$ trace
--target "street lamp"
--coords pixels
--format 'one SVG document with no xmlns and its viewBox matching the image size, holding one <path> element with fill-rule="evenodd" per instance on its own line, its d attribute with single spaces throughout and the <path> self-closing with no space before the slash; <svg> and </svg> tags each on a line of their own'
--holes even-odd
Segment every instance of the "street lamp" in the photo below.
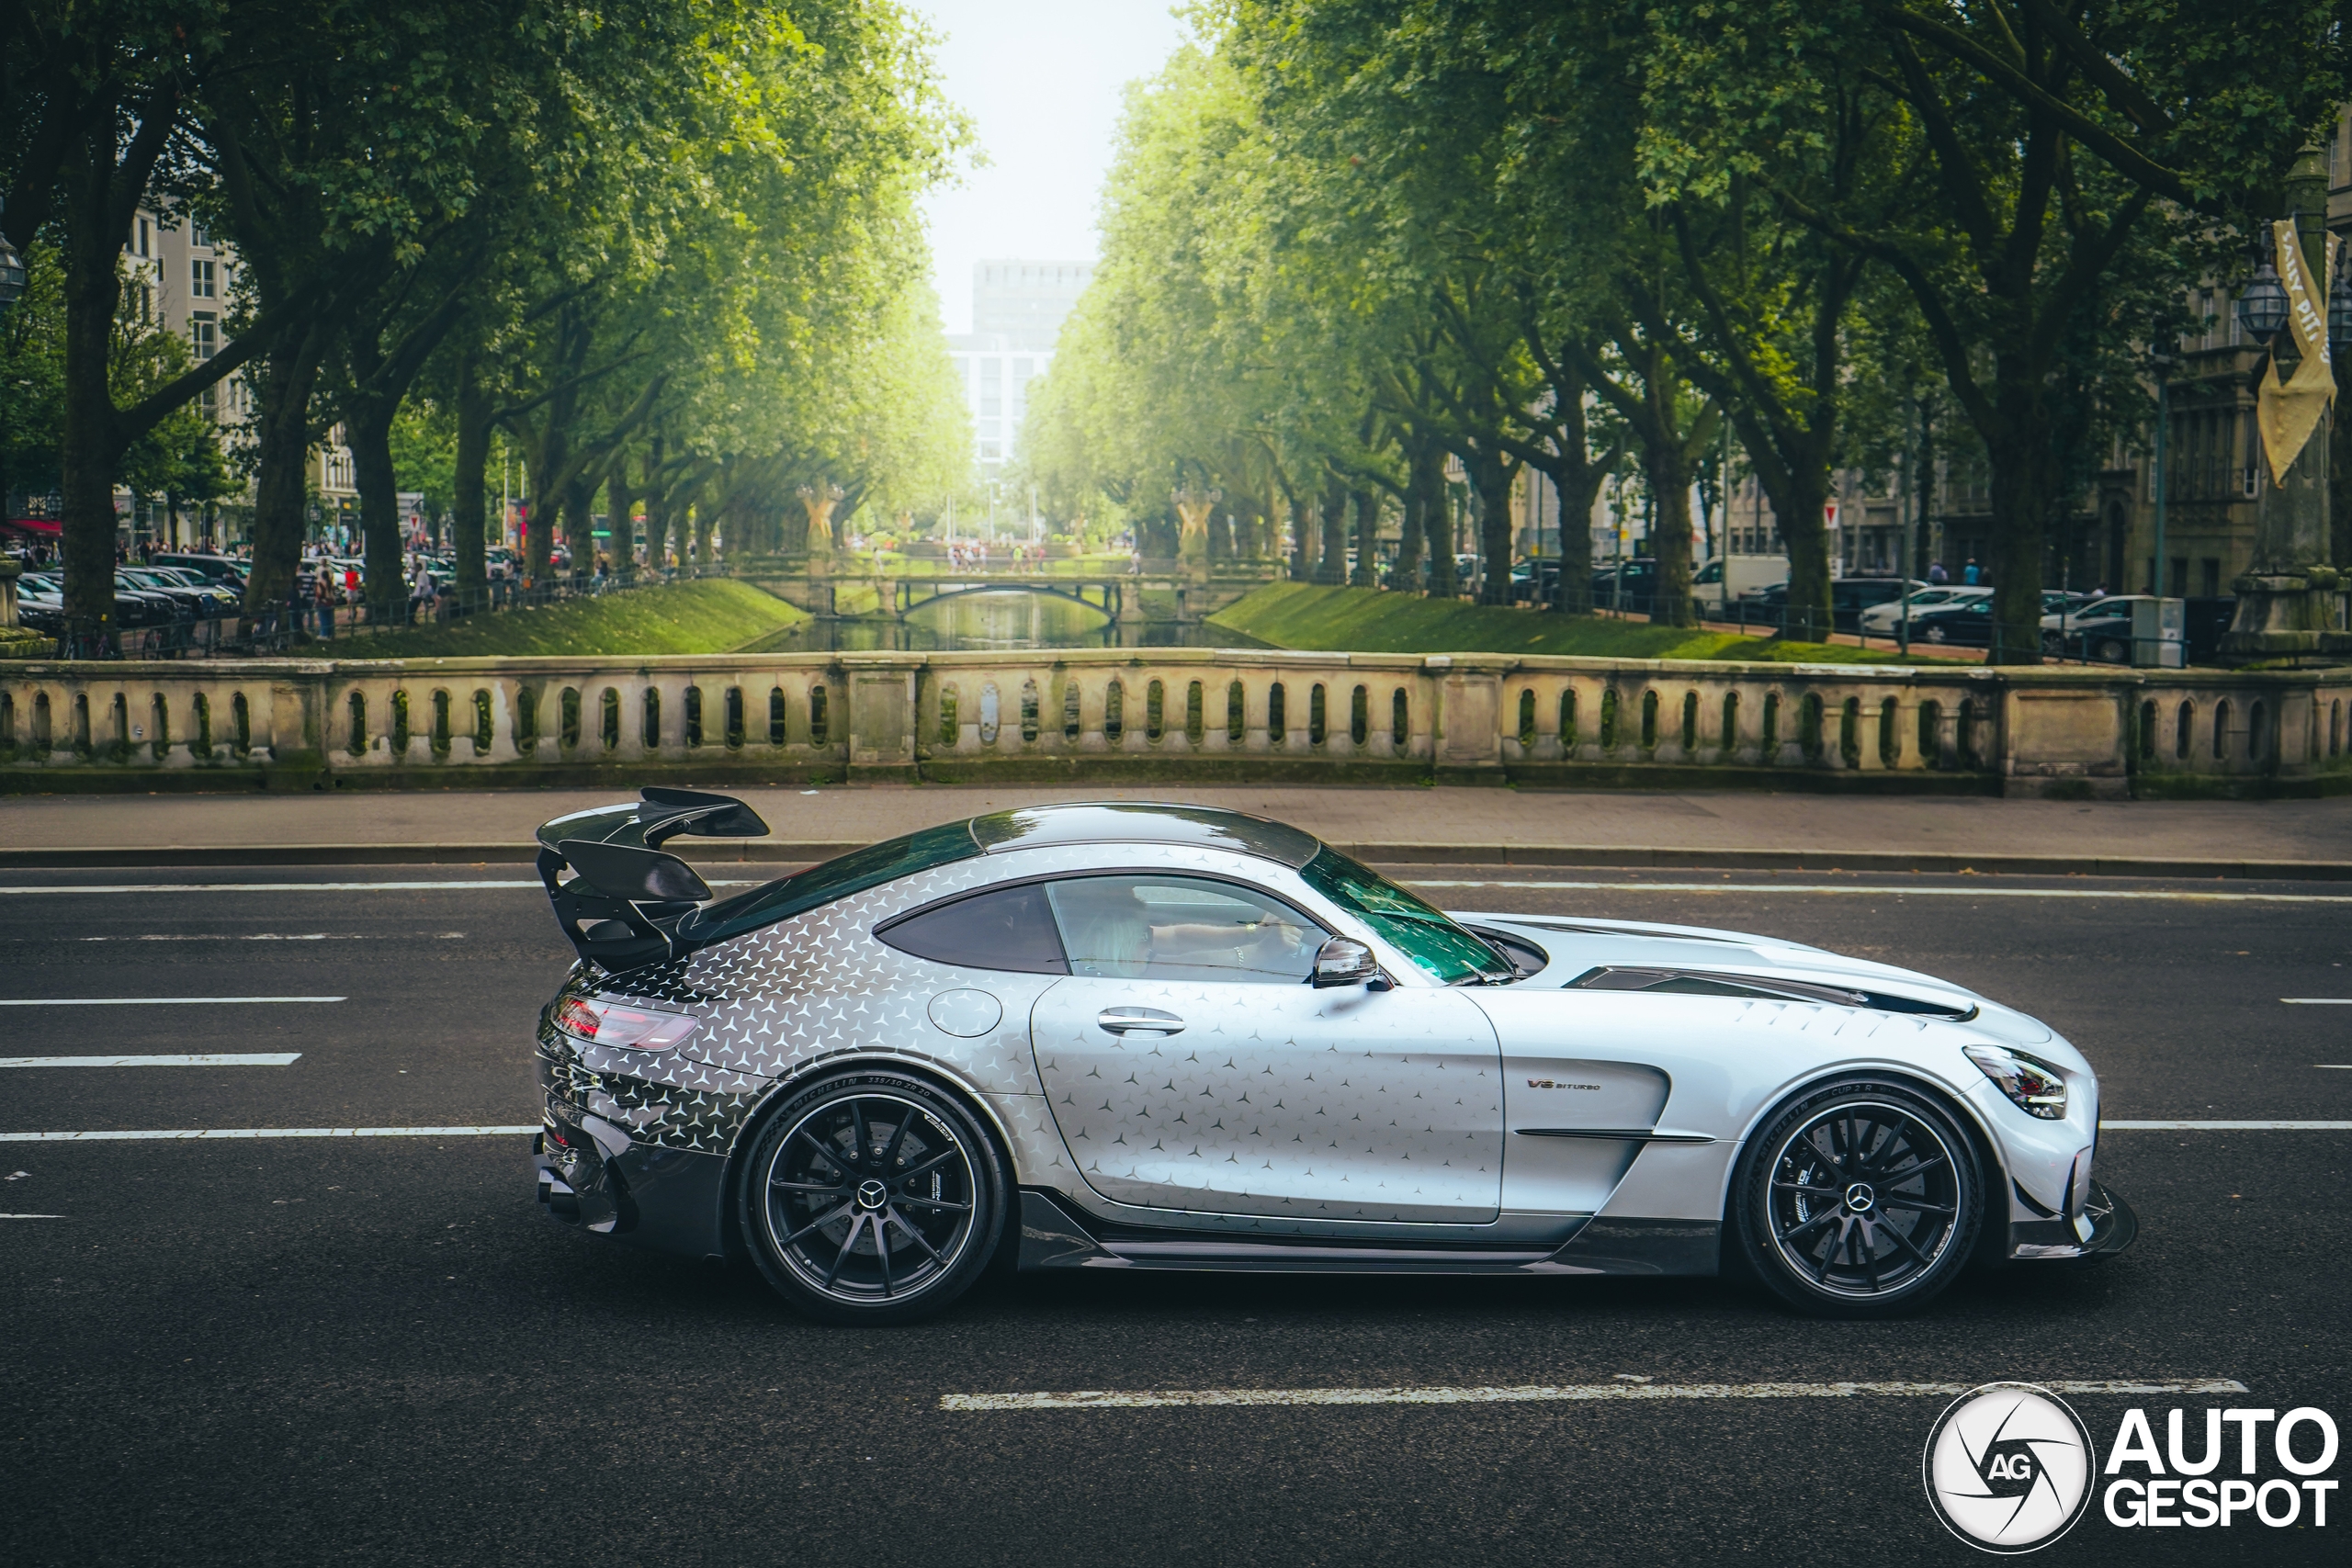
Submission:
<svg viewBox="0 0 2352 1568">
<path fill-rule="evenodd" d="M 2288 310 L 2288 296 L 2269 258 L 2266 254 L 2255 275 L 2235 306 L 2238 321 L 2259 343 L 2267 344 L 2285 323 Z"/>
<path fill-rule="evenodd" d="M 13 245 L 8 243 L 4 234 L 0 234 L 0 310 L 5 310 L 21 296 L 26 286 L 28 275 L 20 256 Z M 5 212 L 5 198 L 0 198 L 0 212 Z"/>
<path fill-rule="evenodd" d="M 2330 290 L 2327 310 L 2328 335 L 2332 353 L 2352 352 L 2352 267 L 2339 258 Z"/>
<path fill-rule="evenodd" d="M 2173 355 L 2155 353 L 2148 355 L 2156 381 L 2157 404 L 2153 455 L 2152 496 L 2154 506 L 2154 555 L 2151 584 L 2154 595 L 2161 600 L 2166 592 L 2166 480 L 2169 378 L 2177 360 Z"/>
</svg>

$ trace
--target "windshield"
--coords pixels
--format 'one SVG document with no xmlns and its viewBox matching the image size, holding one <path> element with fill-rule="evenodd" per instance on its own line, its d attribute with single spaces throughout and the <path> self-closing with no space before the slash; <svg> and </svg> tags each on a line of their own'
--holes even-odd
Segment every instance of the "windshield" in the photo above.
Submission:
<svg viewBox="0 0 2352 1568">
<path fill-rule="evenodd" d="M 957 821 L 865 847 L 726 900 L 708 905 L 682 918 L 676 931 L 681 939 L 698 944 L 718 942 L 792 917 L 838 898 L 876 886 L 891 880 L 975 856 L 981 852 L 966 822 Z"/>
<path fill-rule="evenodd" d="M 1403 953 L 1422 972 L 1443 985 L 1503 983 L 1516 976 L 1514 968 L 1490 946 L 1431 906 L 1373 871 L 1326 847 L 1318 852 L 1300 874 L 1312 888 L 1363 919 L 1381 938 Z"/>
</svg>

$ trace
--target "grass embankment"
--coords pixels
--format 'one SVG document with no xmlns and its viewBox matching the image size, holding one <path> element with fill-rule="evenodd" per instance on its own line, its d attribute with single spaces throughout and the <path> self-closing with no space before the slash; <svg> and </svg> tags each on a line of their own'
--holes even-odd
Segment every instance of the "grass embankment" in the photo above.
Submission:
<svg viewBox="0 0 2352 1568">
<path fill-rule="evenodd" d="M 458 622 L 368 633 L 306 648 L 311 656 L 372 659 L 397 659 L 526 656 L 706 654 L 733 651 L 809 617 L 803 611 L 753 586 L 730 580 L 711 580 L 612 592 L 601 597 L 563 601 L 545 606 L 475 615 Z"/>
<path fill-rule="evenodd" d="M 1262 587 L 1209 618 L 1209 623 L 1284 649 L 1378 652 L 1469 652 L 1672 660 L 1709 660 L 1816 663 L 1904 663 L 1895 652 L 1841 645 L 1794 642 L 1592 616 L 1569 616 L 1374 590 L 1282 582 Z"/>
</svg>

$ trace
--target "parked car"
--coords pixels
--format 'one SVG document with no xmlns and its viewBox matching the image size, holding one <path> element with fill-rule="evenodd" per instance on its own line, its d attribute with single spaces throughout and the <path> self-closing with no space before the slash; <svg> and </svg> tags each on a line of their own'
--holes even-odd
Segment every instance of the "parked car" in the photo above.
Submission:
<svg viewBox="0 0 2352 1568">
<path fill-rule="evenodd" d="M 149 564 L 167 566 L 193 570 L 209 581 L 220 584 L 242 595 L 248 573 L 249 563 L 237 558 L 217 553 L 187 552 L 166 552 L 153 556 Z"/>
<path fill-rule="evenodd" d="M 2086 602 L 2071 611 L 2045 614 L 2041 620 L 2043 650 L 2053 656 L 2074 655 L 2088 661 L 2130 664 L 2132 657 L 2132 605 L 2153 597 L 2141 595 L 2113 595 Z"/>
<path fill-rule="evenodd" d="M 1831 627 L 1813 629 L 1816 635 L 1827 630 L 1853 633 L 1860 631 L 1862 614 L 1872 607 L 1895 602 L 1905 590 L 1903 581 L 1895 579 L 1848 578 L 1831 582 Z M 1747 620 L 1752 622 L 1759 620 L 1788 629 L 1788 584 L 1784 581 L 1738 598 Z M 1910 585 L 1915 591 L 1928 585 L 1915 581 Z M 1797 627 L 1799 635 L 1807 628 Z"/>
<path fill-rule="evenodd" d="M 1914 619 L 1927 610 L 1981 597 L 1989 598 L 1994 591 L 1989 588 L 1952 584 L 1936 584 L 1918 589 L 1906 597 Z M 1859 621 L 1860 628 L 1867 635 L 1894 635 L 1899 626 L 1905 599 L 1894 599 L 1863 610 Z"/>
<path fill-rule="evenodd" d="M 195 590 L 199 595 L 199 618 L 216 618 L 235 614 L 241 603 L 241 595 L 228 587 L 211 582 L 191 569 L 156 565 L 131 570 L 141 579 L 154 579 Z"/>
<path fill-rule="evenodd" d="M 1949 644 L 1968 647 L 1990 647 L 1995 622 L 1992 613 L 1994 601 L 1990 593 L 1934 606 L 1911 617 L 1911 641 L 1934 646 Z"/>
<path fill-rule="evenodd" d="M 581 1290 L 595 1290 L 584 1248 L 622 1243 L 692 1258 L 740 1256 L 805 1314 L 848 1326 L 905 1323 L 942 1311 L 994 1269 L 1641 1277 L 1739 1270 L 1804 1314 L 1875 1319 L 1922 1307 L 1974 1266 L 2083 1261 L 2120 1252 L 2137 1235 L 2133 1213 L 2087 1168 L 2101 1103 L 2093 1065 L 2047 1025 L 1945 978 L 1761 936 L 1573 917 L 1445 913 L 1294 827 L 1223 809 L 1137 803 L 1032 807 L 928 828 L 719 900 L 688 863 L 658 847 L 680 836 L 759 838 L 767 825 L 730 797 L 662 788 L 542 825 L 537 866 L 556 919 L 579 955 L 530 1032 L 540 1121 L 531 1145 L 538 1203 L 582 1242 Z"/>
<path fill-rule="evenodd" d="M 1657 563 L 1653 558 L 1634 558 L 1599 568 L 1592 575 L 1591 587 L 1595 607 L 1645 615 L 1651 611 L 1657 578 Z"/>
</svg>

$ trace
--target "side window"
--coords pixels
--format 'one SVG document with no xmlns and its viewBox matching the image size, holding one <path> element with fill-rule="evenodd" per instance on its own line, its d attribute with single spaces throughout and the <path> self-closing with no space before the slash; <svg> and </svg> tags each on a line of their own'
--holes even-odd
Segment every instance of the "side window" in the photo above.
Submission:
<svg viewBox="0 0 2352 1568">
<path fill-rule="evenodd" d="M 1179 876 L 1114 875 L 1072 878 L 1048 884 L 1052 906 L 1072 975 L 1108 977 L 1282 984 L 1302 983 L 1311 975 L 1316 951 L 1328 932 L 1282 900 L 1238 885 Z"/>
<path fill-rule="evenodd" d="M 877 928 L 876 939 L 899 951 L 934 962 L 964 967 L 1025 973 L 1065 975 L 1070 973 L 1043 886 L 1035 884 L 978 894 Z"/>
</svg>

